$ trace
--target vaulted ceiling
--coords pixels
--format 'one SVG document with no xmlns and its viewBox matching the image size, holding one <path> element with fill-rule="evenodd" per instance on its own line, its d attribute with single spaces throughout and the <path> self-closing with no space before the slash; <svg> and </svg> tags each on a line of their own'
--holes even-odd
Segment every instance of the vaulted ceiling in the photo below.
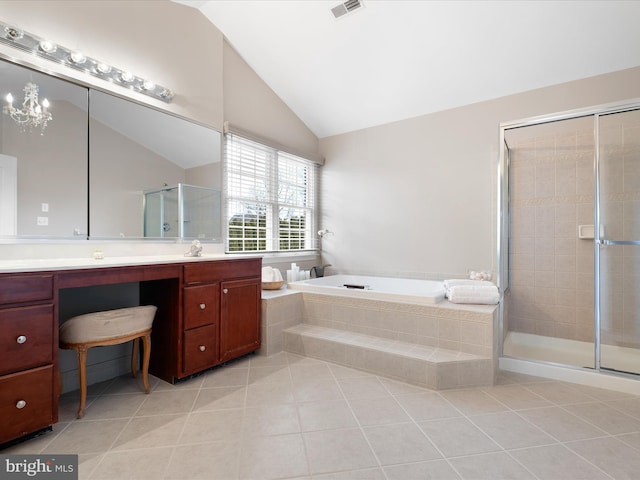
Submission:
<svg viewBox="0 0 640 480">
<path fill-rule="evenodd" d="M 200 9 L 253 69 L 317 136 L 321 138 L 551 85 L 633 67 L 640 65 L 640 1 L 587 0 L 553 1 L 481 1 L 393 0 L 360 0 L 364 6 L 336 19 L 330 10 L 342 2 L 338 0 L 178 0 L 183 3 Z"/>
</svg>

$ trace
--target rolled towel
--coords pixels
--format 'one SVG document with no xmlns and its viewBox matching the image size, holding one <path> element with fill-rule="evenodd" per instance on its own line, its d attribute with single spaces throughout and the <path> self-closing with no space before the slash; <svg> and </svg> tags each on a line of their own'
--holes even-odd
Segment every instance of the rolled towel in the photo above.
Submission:
<svg viewBox="0 0 640 480">
<path fill-rule="evenodd" d="M 455 286 L 496 286 L 490 281 L 481 280 L 461 279 L 450 279 L 448 280 L 444 280 L 444 288 L 448 289 Z"/>
<path fill-rule="evenodd" d="M 275 273 L 273 268 L 269 266 L 262 268 L 262 282 L 270 282 L 277 281 L 275 278 Z"/>
<path fill-rule="evenodd" d="M 498 289 L 495 285 L 483 286 L 457 285 L 446 290 L 446 296 L 451 303 L 478 304 L 485 304 L 487 305 L 498 304 L 500 297 Z"/>
</svg>

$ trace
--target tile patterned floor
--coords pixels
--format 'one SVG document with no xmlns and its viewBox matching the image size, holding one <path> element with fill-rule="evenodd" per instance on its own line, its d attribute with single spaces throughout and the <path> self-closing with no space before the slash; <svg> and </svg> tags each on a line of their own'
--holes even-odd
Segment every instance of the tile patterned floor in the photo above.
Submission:
<svg viewBox="0 0 640 480">
<path fill-rule="evenodd" d="M 60 421 L 50 433 L 7 449 L 1 453 L 79 453 L 80 479 L 208 479 L 221 480 L 244 479 L 444 480 L 559 479 L 640 479 L 640 397 L 501 371 L 497 386 L 460 390 L 432 391 L 317 360 L 284 353 L 268 357 L 250 356 L 174 386 L 153 378 L 153 393 L 144 396 L 136 380 L 125 376 L 90 388 L 90 402 L 84 418 L 76 421 L 77 391 L 61 397 Z"/>
</svg>

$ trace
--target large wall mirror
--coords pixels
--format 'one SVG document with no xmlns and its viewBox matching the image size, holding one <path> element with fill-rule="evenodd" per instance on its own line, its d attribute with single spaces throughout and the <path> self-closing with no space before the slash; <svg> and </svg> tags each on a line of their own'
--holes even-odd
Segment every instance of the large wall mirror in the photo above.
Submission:
<svg viewBox="0 0 640 480">
<path fill-rule="evenodd" d="M 12 93 L 14 107 L 21 109 L 27 83 L 38 84 L 40 105 L 46 97 L 52 117 L 45 129 L 22 127 L 4 110 L 0 118 L 0 236 L 4 238 L 42 237 L 46 238 L 139 239 L 196 239 L 209 242 L 221 242 L 221 213 L 220 180 L 221 134 L 217 131 L 104 92 L 78 85 L 0 60 L 0 93 L 4 107 L 6 94 Z"/>
</svg>

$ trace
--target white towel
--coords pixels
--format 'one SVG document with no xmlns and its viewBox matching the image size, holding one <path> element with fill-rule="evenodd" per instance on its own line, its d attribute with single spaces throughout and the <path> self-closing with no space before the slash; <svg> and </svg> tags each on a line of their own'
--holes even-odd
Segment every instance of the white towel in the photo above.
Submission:
<svg viewBox="0 0 640 480">
<path fill-rule="evenodd" d="M 281 281 L 283 280 L 280 270 L 268 266 L 262 268 L 262 282 L 272 282 Z"/>
<path fill-rule="evenodd" d="M 445 290 L 455 286 L 494 286 L 494 282 L 482 280 L 460 279 L 450 279 L 448 280 L 444 280 L 444 286 Z"/>
<path fill-rule="evenodd" d="M 495 285 L 484 285 L 480 286 L 464 285 L 459 285 L 446 289 L 446 297 L 453 303 L 478 304 L 485 304 L 489 305 L 498 303 L 500 297 L 498 289 Z"/>
</svg>

